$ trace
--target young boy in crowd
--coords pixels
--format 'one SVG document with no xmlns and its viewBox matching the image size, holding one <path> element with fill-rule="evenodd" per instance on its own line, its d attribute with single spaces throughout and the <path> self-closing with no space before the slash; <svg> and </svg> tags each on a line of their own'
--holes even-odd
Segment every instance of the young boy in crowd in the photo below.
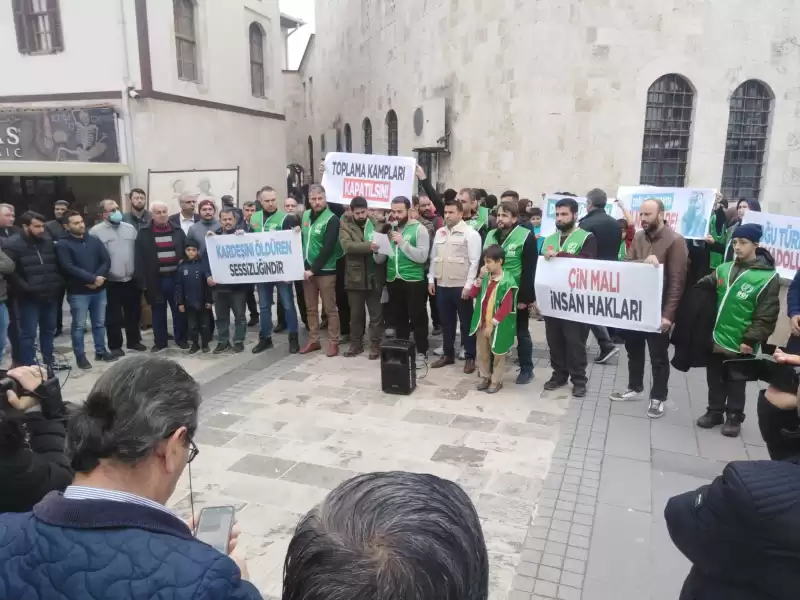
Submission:
<svg viewBox="0 0 800 600">
<path fill-rule="evenodd" d="M 195 242 L 187 239 L 185 246 L 185 258 L 179 265 L 175 275 L 176 281 L 175 289 L 176 303 L 180 312 L 186 314 L 188 325 L 188 339 L 191 343 L 189 354 L 196 354 L 202 348 L 198 343 L 198 331 L 204 354 L 208 352 L 212 334 L 207 310 L 212 308 L 212 295 L 205 278 L 203 263 L 199 256 L 198 248 Z"/>
<path fill-rule="evenodd" d="M 506 355 L 514 344 L 516 336 L 516 296 L 518 288 L 513 276 L 504 272 L 505 253 L 501 246 L 495 244 L 488 247 L 484 254 L 484 265 L 471 291 L 472 298 L 477 298 L 472 321 L 470 335 L 475 335 L 477 344 L 477 361 L 481 381 L 476 389 L 492 394 L 497 393 L 503 386 L 502 379 L 505 372 Z"/>
<path fill-rule="evenodd" d="M 536 236 L 537 242 L 537 248 L 540 255 L 541 255 L 544 238 L 541 234 L 542 212 L 541 208 L 537 207 L 532 207 L 528 209 L 530 216 L 530 222 L 533 228 L 534 235 Z"/>
</svg>

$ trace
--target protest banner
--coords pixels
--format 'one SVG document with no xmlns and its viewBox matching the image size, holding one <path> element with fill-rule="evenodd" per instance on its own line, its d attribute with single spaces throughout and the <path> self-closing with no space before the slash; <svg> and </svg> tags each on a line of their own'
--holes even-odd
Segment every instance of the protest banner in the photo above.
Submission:
<svg viewBox="0 0 800 600">
<path fill-rule="evenodd" d="M 661 307 L 663 283 L 663 265 L 656 267 L 643 263 L 602 261 L 570 258 L 553 258 L 549 260 L 539 256 L 536 272 L 535 289 L 539 310 L 544 316 L 597 325 L 648 332 L 659 331 L 661 323 Z"/>
<path fill-rule="evenodd" d="M 585 197 L 578 197 L 564 196 L 556 194 L 550 194 L 544 196 L 541 207 L 542 211 L 542 221 L 540 235 L 545 237 L 556 231 L 555 215 L 556 207 L 556 203 L 563 198 L 570 198 L 574 200 L 578 203 L 578 220 L 587 214 L 587 205 Z M 605 208 L 606 213 L 616 219 L 623 218 L 623 213 L 613 198 L 609 198 Z"/>
<path fill-rule="evenodd" d="M 217 235 L 206 238 L 207 255 L 213 278 L 217 284 L 243 284 L 267 282 L 284 282 L 304 279 L 304 268 L 301 235 L 292 230 L 234 235 Z"/>
<path fill-rule="evenodd" d="M 371 208 L 389 209 L 392 199 L 398 196 L 405 196 L 410 200 L 413 193 L 416 162 L 415 158 L 392 156 L 331 152 L 326 155 L 322 183 L 325 189 L 327 201 L 332 203 L 349 205 L 354 197 L 361 196 L 365 198 Z"/>
<path fill-rule="evenodd" d="M 763 231 L 760 246 L 768 250 L 775 260 L 776 269 L 780 277 L 786 279 L 793 279 L 796 271 L 800 268 L 800 218 L 772 213 L 757 212 L 748 210 L 742 220 L 743 224 L 752 223 L 760 225 Z"/>
<path fill-rule="evenodd" d="M 715 200 L 717 190 L 705 188 L 673 188 L 646 186 L 621 186 L 617 193 L 617 200 L 630 211 L 635 221 L 635 226 L 637 230 L 641 228 L 639 214 L 642 203 L 649 199 L 657 199 L 663 202 L 665 210 L 665 220 L 670 227 L 686 239 L 704 239 L 708 233 L 709 223 Z"/>
</svg>

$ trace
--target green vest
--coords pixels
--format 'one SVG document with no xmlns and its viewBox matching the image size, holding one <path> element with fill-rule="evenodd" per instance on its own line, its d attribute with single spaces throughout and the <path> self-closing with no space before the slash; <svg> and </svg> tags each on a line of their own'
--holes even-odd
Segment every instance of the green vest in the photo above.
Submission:
<svg viewBox="0 0 800 600">
<path fill-rule="evenodd" d="M 511 275 L 519 287 L 522 270 L 522 264 L 523 246 L 528 236 L 531 232 L 524 227 L 516 226 L 504 240 L 502 247 L 505 252 L 505 258 L 503 266 L 504 271 Z M 494 229 L 488 233 L 484 245 L 484 252 L 490 245 L 497 244 L 498 229 Z"/>
<path fill-rule="evenodd" d="M 709 228 L 709 233 L 716 243 L 722 244 L 727 251 L 726 245 L 728 233 L 727 229 L 724 225 L 721 232 L 717 235 L 716 231 L 716 222 L 717 216 L 715 212 L 711 214 Z M 724 250 L 723 253 L 712 251 L 710 253 L 710 268 L 715 269 L 721 265 L 724 261 Z"/>
<path fill-rule="evenodd" d="M 416 263 L 407 257 L 400 248 L 390 240 L 390 245 L 394 254 L 388 257 L 387 272 L 387 281 L 393 282 L 398 277 L 402 280 L 412 282 L 423 281 L 425 273 L 425 264 Z M 413 246 L 416 242 L 417 236 L 417 231 L 421 224 L 418 222 L 405 226 L 401 234 L 403 239 Z"/>
<path fill-rule="evenodd" d="M 580 254 L 583 244 L 590 233 L 577 227 L 561 245 L 561 231 L 557 231 L 547 236 L 542 247 L 542 251 L 545 252 L 551 247 L 558 253 L 562 252 L 574 255 Z"/>
<path fill-rule="evenodd" d="M 625 258 L 627 253 L 626 242 L 623 240 L 620 245 L 620 247 L 618 253 L 618 260 L 623 262 Z"/>
<path fill-rule="evenodd" d="M 264 211 L 258 211 L 251 216 L 250 223 L 251 229 L 255 232 L 260 232 L 279 231 L 283 229 L 285 219 L 288 215 L 281 211 L 277 211 L 264 222 L 263 221 Z"/>
<path fill-rule="evenodd" d="M 489 227 L 488 226 L 489 220 L 489 211 L 487 207 L 479 206 L 476 216 L 466 221 L 467 224 L 475 230 L 478 231 L 485 226 Z"/>
<path fill-rule="evenodd" d="M 516 337 L 516 296 L 518 288 L 517 282 L 508 272 L 504 271 L 503 276 L 497 285 L 497 290 L 495 296 L 494 315 L 498 311 L 507 292 L 513 289 L 512 306 L 512 312 L 495 327 L 492 337 L 492 352 L 496 355 L 506 355 L 513 345 Z M 483 279 L 480 293 L 477 298 L 470 328 L 470 335 L 484 335 L 479 331 L 483 317 L 483 302 L 491 277 L 487 274 Z"/>
<path fill-rule="evenodd" d="M 310 218 L 312 211 L 305 211 L 302 222 L 302 238 L 305 261 L 310 265 L 316 260 L 322 248 L 322 244 L 327 225 L 333 214 L 327 206 L 312 225 Z M 337 260 L 343 256 L 343 252 L 337 237 L 336 245 L 333 253 L 322 269 L 328 271 L 335 270 Z"/>
<path fill-rule="evenodd" d="M 734 261 L 721 264 L 716 270 L 717 286 L 717 315 L 713 333 L 714 342 L 721 347 L 731 352 L 738 353 L 744 332 L 749 327 L 761 293 L 772 279 L 777 276 L 776 270 L 756 269 L 749 269 L 741 273 L 734 282 L 730 283 L 730 276 Z M 754 346 L 754 352 L 758 353 L 758 348 Z"/>
</svg>

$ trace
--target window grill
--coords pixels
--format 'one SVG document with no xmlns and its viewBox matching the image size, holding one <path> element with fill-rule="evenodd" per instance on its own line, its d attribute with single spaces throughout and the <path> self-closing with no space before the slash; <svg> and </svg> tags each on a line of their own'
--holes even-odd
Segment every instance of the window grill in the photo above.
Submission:
<svg viewBox="0 0 800 600">
<path fill-rule="evenodd" d="M 349 124 L 345 124 L 344 129 L 344 136 L 345 152 L 352 152 L 352 135 L 351 128 Z"/>
<path fill-rule="evenodd" d="M 21 54 L 40 54 L 55 53 L 64 50 L 60 11 L 58 0 L 12 0 L 12 9 L 14 17 L 18 49 Z"/>
<path fill-rule="evenodd" d="M 387 154 L 390 156 L 398 156 L 398 123 L 397 116 L 394 110 L 390 110 L 387 114 L 386 118 L 387 134 Z"/>
<path fill-rule="evenodd" d="M 655 81 L 648 90 L 640 178 L 640 184 L 669 187 L 684 187 L 690 143 L 694 92 L 686 79 L 676 74 L 668 74 Z"/>
<path fill-rule="evenodd" d="M 260 97 L 265 97 L 266 93 L 265 86 L 264 47 L 264 32 L 259 23 L 251 23 L 249 30 L 250 62 L 251 80 L 251 91 L 253 96 Z"/>
<path fill-rule="evenodd" d="M 179 78 L 190 81 L 198 81 L 197 55 L 197 49 L 195 29 L 195 8 L 193 0 L 174 0 L 174 12 L 177 67 Z"/>
<path fill-rule="evenodd" d="M 314 174 L 316 171 L 314 161 L 314 153 L 313 140 L 311 136 L 309 136 L 307 142 L 308 146 L 309 158 L 309 163 L 310 167 L 309 170 L 309 174 L 312 184 L 314 181 Z"/>
<path fill-rule="evenodd" d="M 364 154 L 373 154 L 372 141 L 372 130 L 371 121 L 367 118 L 365 118 L 362 124 L 363 136 L 363 150 Z"/>
</svg>

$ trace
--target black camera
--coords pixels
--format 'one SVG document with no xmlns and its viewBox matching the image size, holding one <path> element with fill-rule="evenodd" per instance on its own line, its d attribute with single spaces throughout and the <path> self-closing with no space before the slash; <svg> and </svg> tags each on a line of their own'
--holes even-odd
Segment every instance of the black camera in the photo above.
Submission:
<svg viewBox="0 0 800 600">
<path fill-rule="evenodd" d="M 796 394 L 800 385 L 800 376 L 793 366 L 777 363 L 770 355 L 763 355 L 758 357 L 746 358 L 737 358 L 724 361 L 724 379 L 731 381 L 762 381 L 783 392 Z"/>
<path fill-rule="evenodd" d="M 9 411 L 17 411 L 9 403 L 5 392 L 10 391 L 14 392 L 18 397 L 24 394 L 24 390 L 18 381 L 10 377 L 4 377 L 0 379 L 0 411 L 8 412 Z"/>
</svg>

